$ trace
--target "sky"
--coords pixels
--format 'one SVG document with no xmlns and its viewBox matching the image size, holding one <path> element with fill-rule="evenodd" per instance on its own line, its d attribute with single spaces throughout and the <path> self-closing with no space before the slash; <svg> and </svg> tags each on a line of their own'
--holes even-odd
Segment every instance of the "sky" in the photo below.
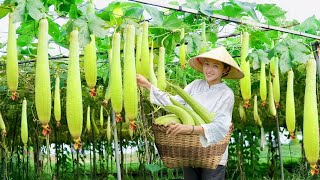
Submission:
<svg viewBox="0 0 320 180">
<path fill-rule="evenodd" d="M 320 19 L 320 1 L 318 0 L 302 0 L 304 1 L 298 0 L 245 0 L 245 2 L 265 3 L 269 3 L 276 4 L 287 12 L 286 17 L 290 20 L 295 19 L 301 22 L 314 15 L 319 19 Z M 7 40 L 8 15 L 4 18 L 0 19 L 0 43 L 3 43 L 7 41 Z M 94 0 L 94 2 L 97 9 L 102 8 L 108 6 L 106 5 L 113 1 L 98 0 Z M 59 52 L 54 48 L 50 48 L 49 52 L 52 56 L 53 55 L 57 54 L 54 52 Z M 165 4 L 169 3 L 172 0 L 161 0 L 162 3 Z M 157 3 L 160 1 L 158 0 L 149 0 L 149 1 Z M 225 2 L 228 0 L 218 0 L 218 3 Z M 185 1 L 183 0 L 176 0 L 181 4 Z M 1 52 L 5 51 L 5 49 L 0 49 L 0 55 L 1 57 Z M 1 0 L 0 0 L 1 3 L 3 1 Z"/>
</svg>

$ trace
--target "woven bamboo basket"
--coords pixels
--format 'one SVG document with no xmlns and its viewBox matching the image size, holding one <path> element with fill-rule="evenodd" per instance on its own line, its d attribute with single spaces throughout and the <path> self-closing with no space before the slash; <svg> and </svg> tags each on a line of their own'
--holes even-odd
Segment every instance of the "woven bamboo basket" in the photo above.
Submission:
<svg viewBox="0 0 320 180">
<path fill-rule="evenodd" d="M 231 125 L 228 133 L 225 138 L 217 143 L 207 147 L 202 147 L 199 135 L 187 134 L 181 134 L 174 136 L 169 137 L 166 133 L 168 127 L 152 123 L 152 128 L 154 133 L 156 146 L 159 152 L 160 156 L 166 167 L 170 168 L 187 167 L 195 167 L 212 169 L 216 169 L 229 143 L 233 130 L 233 125 Z"/>
</svg>

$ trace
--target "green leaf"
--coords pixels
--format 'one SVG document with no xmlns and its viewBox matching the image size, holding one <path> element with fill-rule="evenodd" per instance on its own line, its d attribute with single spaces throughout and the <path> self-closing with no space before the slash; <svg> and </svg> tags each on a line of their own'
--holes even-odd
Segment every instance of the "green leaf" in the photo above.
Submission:
<svg viewBox="0 0 320 180">
<path fill-rule="evenodd" d="M 289 49 L 289 53 L 293 63 L 300 63 L 305 64 L 308 59 L 307 53 L 308 54 L 310 53 L 310 49 L 305 46 L 305 45 L 298 41 L 291 39 L 290 39 L 286 42 L 287 44 Z"/>
<path fill-rule="evenodd" d="M 200 12 L 201 12 L 206 15 L 208 16 L 213 15 L 213 9 L 215 9 L 214 5 L 213 4 L 201 3 L 200 6 Z"/>
<path fill-rule="evenodd" d="M 310 49 L 307 47 L 302 43 L 294 39 L 284 39 L 271 50 L 269 54 L 269 58 L 273 57 L 274 56 L 278 56 L 279 58 L 279 64 L 281 72 L 283 73 L 287 72 L 291 67 L 292 69 L 293 64 L 305 63 L 309 57 L 308 54 L 310 54 Z"/>
<path fill-rule="evenodd" d="M 231 1 L 222 3 L 222 8 L 218 9 L 219 10 L 214 10 L 214 13 L 218 13 L 219 14 L 236 18 L 240 18 L 244 16 L 248 16 L 253 18 L 255 21 L 259 21 L 259 20 L 255 12 L 256 4 L 254 3 L 242 2 L 235 0 L 229 0 Z"/>
<path fill-rule="evenodd" d="M 168 36 L 164 42 L 164 47 L 166 47 L 166 52 L 168 55 L 172 55 L 170 54 L 174 53 L 174 51 L 178 43 L 180 42 L 180 38 L 178 33 L 174 33 L 173 35 Z"/>
<path fill-rule="evenodd" d="M 218 30 L 216 25 L 214 24 L 216 23 L 210 23 L 209 26 L 210 27 L 206 29 L 208 29 L 206 32 L 206 37 L 207 41 L 209 41 L 210 42 L 212 46 L 210 47 L 215 47 L 215 44 L 218 39 Z"/>
<path fill-rule="evenodd" d="M 240 7 L 248 16 L 252 17 L 255 21 L 259 21 L 259 20 L 255 11 L 256 5 L 256 3 L 242 2 L 235 0 L 234 0 L 233 4 L 234 3 Z"/>
<path fill-rule="evenodd" d="M 136 3 L 123 3 L 123 6 L 122 7 L 124 11 L 124 15 L 125 17 L 129 17 L 139 19 L 143 14 L 144 9 L 143 8 L 140 4 Z"/>
<path fill-rule="evenodd" d="M 286 14 L 286 11 L 285 11 L 279 7 L 275 4 L 258 4 L 256 9 L 261 12 L 262 15 L 268 18 L 273 19 L 277 18 L 282 17 Z"/>
<path fill-rule="evenodd" d="M 13 1 L 15 0 L 4 0 L 3 5 L 6 5 L 4 6 L 14 3 Z"/>
<path fill-rule="evenodd" d="M 70 10 L 71 3 L 67 1 L 67 2 L 62 3 L 58 3 L 54 6 L 57 6 L 55 7 L 56 11 L 58 14 L 58 15 L 63 16 L 67 16 Z"/>
<path fill-rule="evenodd" d="M 218 39 L 218 36 L 216 32 L 207 32 L 206 34 L 207 40 L 209 40 L 213 46 L 213 48 L 215 44 Z"/>
<path fill-rule="evenodd" d="M 180 28 L 182 25 L 182 23 L 180 19 L 179 20 L 176 13 L 174 13 L 170 15 L 171 16 L 165 17 L 165 18 L 162 26 L 166 29 L 172 30 Z"/>
<path fill-rule="evenodd" d="M 248 55 L 247 59 L 251 59 L 252 61 L 252 65 L 254 70 L 259 69 L 260 67 L 261 62 L 264 62 L 265 64 L 269 64 L 270 61 L 267 56 L 269 55 L 264 51 L 260 49 L 254 51 Z"/>
<path fill-rule="evenodd" d="M 26 5 L 26 3 L 27 5 L 26 0 L 17 0 L 18 5 L 17 6 L 14 10 L 13 13 L 13 22 L 19 22 L 23 21 L 25 12 Z"/>
<path fill-rule="evenodd" d="M 7 45 L 5 43 L 0 43 L 0 48 L 3 48 Z"/>
<path fill-rule="evenodd" d="M 106 82 L 107 78 L 108 80 L 109 72 L 108 74 L 109 70 L 107 67 L 100 67 L 99 69 L 98 67 L 97 73 L 97 77 L 99 77 L 103 79 L 103 82 Z"/>
<path fill-rule="evenodd" d="M 97 38 L 96 41 L 98 46 L 97 47 L 98 52 L 106 52 L 110 49 L 112 48 L 112 44 L 111 39 L 110 37 L 105 37 L 107 38 Z"/>
<path fill-rule="evenodd" d="M 320 21 L 314 16 L 316 15 L 314 15 L 310 17 L 303 22 L 299 25 L 294 28 L 296 30 L 312 34 L 315 34 L 316 35 L 320 28 Z"/>
<path fill-rule="evenodd" d="M 39 0 L 27 0 L 26 8 L 28 11 L 28 13 L 33 19 L 38 20 L 39 20 L 45 17 L 44 9 L 45 9 L 41 1 Z"/>
<path fill-rule="evenodd" d="M 76 4 L 80 4 L 84 1 L 82 0 L 74 0 L 74 3 Z"/>
<path fill-rule="evenodd" d="M 84 47 L 86 44 L 90 43 L 90 34 L 86 20 L 80 18 L 76 20 L 75 20 L 73 24 L 75 26 L 79 28 L 79 45 L 80 47 Z"/>
<path fill-rule="evenodd" d="M 56 23 L 50 19 L 48 19 L 49 30 L 48 31 L 49 35 L 56 41 L 60 41 L 59 40 L 61 36 L 61 33 L 60 26 Z"/>
<path fill-rule="evenodd" d="M 198 53 L 200 49 L 203 45 L 202 37 L 198 34 L 197 33 L 193 33 L 190 35 L 185 37 L 185 41 L 188 42 L 188 53 L 193 54 L 198 54 Z"/>
<path fill-rule="evenodd" d="M 258 30 L 260 31 L 254 31 L 250 33 L 250 43 L 251 47 L 255 48 L 256 49 L 266 49 L 266 47 L 270 46 L 274 39 L 277 39 L 279 35 L 279 32 L 277 31 L 264 31 Z"/>
<path fill-rule="evenodd" d="M 10 11 L 10 9 L 6 7 L 0 7 L 0 19 L 6 16 Z"/>
<path fill-rule="evenodd" d="M 285 11 L 279 7 L 275 4 L 258 4 L 256 8 L 262 14 L 266 20 L 268 24 L 274 25 L 278 25 L 279 23 L 278 21 L 285 18 L 286 11 Z"/>
<path fill-rule="evenodd" d="M 31 44 L 34 38 L 32 36 L 28 35 L 19 35 L 17 41 L 17 45 L 20 47 L 27 46 Z"/>
<path fill-rule="evenodd" d="M 265 64 L 269 64 L 270 60 L 268 58 L 268 54 L 264 51 L 260 49 L 257 51 L 257 54 L 259 58 L 260 62 L 264 62 Z"/>
<path fill-rule="evenodd" d="M 112 13 L 114 8 L 118 6 L 119 4 L 119 2 L 113 2 L 111 3 L 105 8 L 96 15 L 106 21 L 110 21 L 111 19 Z"/>
<path fill-rule="evenodd" d="M 76 5 L 75 4 L 71 4 L 70 6 L 69 15 L 70 18 L 75 19 L 78 17 L 78 10 Z"/>
<path fill-rule="evenodd" d="M 22 34 L 27 35 L 36 36 L 36 35 L 38 31 L 38 22 L 32 21 L 26 22 L 28 21 L 25 21 L 20 24 L 20 25 L 17 29 L 17 31 L 16 29 L 17 34 L 21 34 L 22 36 Z"/>
<path fill-rule="evenodd" d="M 309 56 L 305 54 L 298 51 L 289 51 L 289 54 L 292 60 L 292 63 L 298 63 L 305 64 L 309 58 Z"/>
<path fill-rule="evenodd" d="M 162 12 L 161 12 L 156 8 L 152 7 L 148 5 L 143 5 L 143 7 L 149 14 L 152 18 L 152 22 L 156 25 L 162 25 L 163 23 L 163 19 Z"/>
<path fill-rule="evenodd" d="M 36 56 L 37 52 L 37 49 L 35 47 L 29 46 L 25 46 L 28 48 L 25 48 L 21 49 L 20 54 L 23 55 L 27 55 L 27 56 L 32 58 Z"/>
<path fill-rule="evenodd" d="M 308 49 L 307 46 L 300 42 L 296 40 L 292 39 L 288 39 L 288 40 L 284 42 L 287 44 L 288 48 L 292 50 L 293 51 L 301 52 L 305 53 L 309 53 L 310 51 L 309 47 Z"/>
<path fill-rule="evenodd" d="M 83 43 L 85 43 L 80 46 L 85 45 L 86 45 L 89 40 L 90 43 L 90 38 L 88 35 L 88 33 L 93 34 L 97 37 L 103 38 L 108 34 L 108 30 L 105 28 L 107 27 L 105 21 L 99 17 L 95 15 L 95 12 L 93 8 L 92 4 L 88 3 L 86 6 L 81 9 L 81 10 L 84 15 L 79 18 L 75 21 L 75 25 L 79 27 L 81 27 L 79 33 L 83 33 L 82 35 L 84 36 Z M 86 25 L 83 24 L 86 23 Z"/>
<path fill-rule="evenodd" d="M 289 52 L 285 52 L 281 54 L 279 60 L 279 67 L 281 72 L 284 73 L 288 71 L 292 68 L 292 65 Z"/>
<path fill-rule="evenodd" d="M 91 32 L 96 36 L 102 38 L 106 37 L 109 31 L 108 30 L 107 28 L 106 30 L 106 26 L 105 21 L 93 14 L 89 16 L 87 16 L 88 20 L 88 25 L 90 32 Z"/>
<path fill-rule="evenodd" d="M 161 170 L 162 169 L 159 165 L 155 164 L 145 164 L 145 168 L 149 170 L 152 174 Z"/>
<path fill-rule="evenodd" d="M 108 25 L 112 26 L 116 26 L 117 27 L 121 26 L 121 25 L 123 21 L 123 10 L 122 3 L 116 1 L 111 3 L 107 7 L 98 13 L 97 16 L 104 20 L 105 21 L 107 21 Z"/>
<path fill-rule="evenodd" d="M 252 65 L 253 69 L 254 70 L 258 69 L 260 66 L 260 62 L 258 57 L 257 52 L 253 52 L 251 53 L 247 56 L 247 60 L 248 59 L 252 61 Z"/>
<path fill-rule="evenodd" d="M 242 17 L 241 13 L 244 11 L 240 7 L 236 5 L 231 3 L 232 2 L 225 2 L 223 3 L 222 4 L 222 8 L 217 10 L 213 10 L 213 13 L 215 13 L 223 15 L 232 17 L 237 18 Z"/>
</svg>

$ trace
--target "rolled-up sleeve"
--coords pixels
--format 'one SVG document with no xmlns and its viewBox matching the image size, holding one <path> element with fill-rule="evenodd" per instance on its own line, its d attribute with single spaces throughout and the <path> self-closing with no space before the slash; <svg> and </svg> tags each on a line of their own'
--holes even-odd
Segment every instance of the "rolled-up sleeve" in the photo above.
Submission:
<svg viewBox="0 0 320 180">
<path fill-rule="evenodd" d="M 216 115 L 211 123 L 200 125 L 203 127 L 204 131 L 204 135 L 200 136 L 200 141 L 203 147 L 206 147 L 210 145 L 218 142 L 224 138 L 227 134 L 229 130 L 229 128 L 231 124 L 232 114 L 234 103 L 234 96 L 233 92 L 228 92 L 217 103 L 213 111 Z"/>
<path fill-rule="evenodd" d="M 171 95 L 167 93 L 162 91 L 158 88 L 153 85 L 152 84 L 150 91 L 150 99 L 151 103 L 164 106 L 170 104 L 172 104 L 169 98 Z M 186 102 L 178 95 L 172 97 L 179 102 L 184 105 L 186 105 Z M 184 88 L 185 91 L 190 94 L 191 92 L 193 82 L 189 84 Z"/>
</svg>

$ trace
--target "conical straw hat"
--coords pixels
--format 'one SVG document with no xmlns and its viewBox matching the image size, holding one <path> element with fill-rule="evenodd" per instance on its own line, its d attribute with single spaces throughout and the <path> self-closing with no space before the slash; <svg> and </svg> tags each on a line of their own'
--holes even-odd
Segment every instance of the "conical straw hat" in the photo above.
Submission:
<svg viewBox="0 0 320 180">
<path fill-rule="evenodd" d="M 228 74 L 229 75 L 223 76 L 223 78 L 232 79 L 240 79 L 244 77 L 244 75 L 240 68 L 236 62 L 231 56 L 225 48 L 226 47 L 221 46 L 221 47 L 216 48 L 204 53 L 190 59 L 189 62 L 190 66 L 196 70 L 200 72 L 203 72 L 203 67 L 202 63 L 204 59 L 209 60 L 216 60 L 227 64 L 231 66 L 231 68 Z"/>
</svg>

